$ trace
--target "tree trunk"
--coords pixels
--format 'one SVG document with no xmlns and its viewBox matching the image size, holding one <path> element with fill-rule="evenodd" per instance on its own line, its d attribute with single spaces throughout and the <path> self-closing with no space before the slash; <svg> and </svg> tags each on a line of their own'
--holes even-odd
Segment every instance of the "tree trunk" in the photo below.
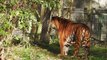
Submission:
<svg viewBox="0 0 107 60">
<path fill-rule="evenodd" d="M 58 16 L 63 16 L 63 12 L 62 14 L 63 10 L 62 12 L 63 4 L 63 0 L 60 0 L 60 4 L 61 6 L 58 10 Z"/>
<path fill-rule="evenodd" d="M 42 17 L 41 17 L 42 18 L 41 21 L 42 21 L 42 32 L 41 33 L 40 40 L 47 43 L 49 43 L 49 37 L 47 36 L 47 32 L 48 32 L 48 24 L 49 24 L 47 21 L 50 19 L 51 11 L 47 8 L 46 11 L 44 12 L 44 15 L 42 11 Z M 43 11 L 44 11 L 44 10 Z"/>
</svg>

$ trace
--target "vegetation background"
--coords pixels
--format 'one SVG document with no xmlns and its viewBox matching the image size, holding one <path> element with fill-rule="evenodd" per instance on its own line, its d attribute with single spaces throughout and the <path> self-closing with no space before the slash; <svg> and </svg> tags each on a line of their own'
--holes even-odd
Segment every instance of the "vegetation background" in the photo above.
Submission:
<svg viewBox="0 0 107 60">
<path fill-rule="evenodd" d="M 55 34 L 50 37 L 48 32 L 49 26 L 48 21 L 51 17 L 52 16 L 60 16 L 65 18 L 70 19 L 76 22 L 83 23 L 87 24 L 90 28 L 92 31 L 92 36 L 95 37 L 91 39 L 92 43 L 90 54 L 90 60 L 107 60 L 107 20 L 107 9 L 106 4 L 107 6 L 107 1 L 105 0 L 104 0 L 105 4 L 101 5 L 100 2 L 101 0 L 97 1 L 99 0 L 61 0 L 0 0 L 0 60 L 62 60 L 58 55 L 59 53 L 59 47 L 58 38 Z M 69 52 L 69 55 L 63 58 L 63 60 L 76 60 L 78 59 L 69 57 L 72 55 L 73 51 L 72 52 L 73 48 L 72 46 Z M 82 51 L 82 47 L 80 50 L 80 55 Z"/>
</svg>

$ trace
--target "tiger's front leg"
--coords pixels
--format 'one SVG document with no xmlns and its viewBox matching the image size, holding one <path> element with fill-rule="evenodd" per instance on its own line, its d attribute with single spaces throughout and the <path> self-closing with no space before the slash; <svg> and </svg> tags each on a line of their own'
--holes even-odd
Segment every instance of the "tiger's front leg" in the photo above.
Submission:
<svg viewBox="0 0 107 60">
<path fill-rule="evenodd" d="M 70 45 L 67 43 L 65 43 L 64 46 L 63 51 L 64 49 L 64 55 L 68 55 L 69 47 Z"/>
<path fill-rule="evenodd" d="M 63 51 L 64 47 L 64 42 L 61 38 L 59 42 L 60 46 L 60 56 L 64 56 L 64 49 Z"/>
<path fill-rule="evenodd" d="M 67 41 L 61 40 L 60 42 L 60 46 L 61 56 L 63 56 L 67 55 L 69 48 L 69 44 L 67 43 L 65 42 Z"/>
</svg>

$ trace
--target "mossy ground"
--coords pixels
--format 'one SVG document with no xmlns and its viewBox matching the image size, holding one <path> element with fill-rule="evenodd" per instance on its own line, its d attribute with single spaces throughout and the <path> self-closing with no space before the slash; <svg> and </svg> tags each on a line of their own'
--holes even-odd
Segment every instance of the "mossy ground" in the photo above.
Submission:
<svg viewBox="0 0 107 60">
<path fill-rule="evenodd" d="M 10 60 L 8 59 L 13 60 L 18 60 L 16 59 L 20 60 L 77 60 L 77 58 L 74 58 L 72 59 L 71 56 L 73 52 L 72 50 L 73 48 L 69 51 L 69 55 L 65 57 L 61 58 L 58 56 L 59 52 L 59 44 L 54 44 L 56 43 L 52 44 L 49 44 L 49 46 L 40 46 L 36 45 L 32 46 L 25 47 L 27 46 L 19 46 L 21 45 L 16 46 L 12 46 L 8 49 L 10 49 L 8 53 L 8 58 L 6 59 Z M 107 60 L 107 48 L 104 47 L 94 46 L 92 48 L 91 46 L 90 53 L 89 60 Z M 82 50 L 81 48 L 80 50 Z"/>
</svg>

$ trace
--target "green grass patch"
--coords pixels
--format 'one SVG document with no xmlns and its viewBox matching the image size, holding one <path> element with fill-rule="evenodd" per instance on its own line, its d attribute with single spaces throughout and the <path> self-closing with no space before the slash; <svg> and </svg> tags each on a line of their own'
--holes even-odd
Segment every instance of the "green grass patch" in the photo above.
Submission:
<svg viewBox="0 0 107 60">
<path fill-rule="evenodd" d="M 68 60 L 79 60 L 76 58 L 72 58 L 70 57 L 74 54 L 73 53 L 74 48 L 72 46 L 71 49 L 68 54 L 68 56 L 65 56 L 61 58 L 57 55 L 61 52 L 60 51 L 59 46 L 60 48 L 59 43 L 56 43 L 46 44 L 42 42 L 43 43 L 39 43 L 43 45 L 35 45 L 33 46 L 31 45 L 27 47 L 25 46 L 16 45 L 18 46 L 11 46 L 10 48 L 10 52 L 8 54 L 8 59 L 13 60 L 61 60 L 59 59 Z M 90 48 L 90 53 L 89 60 L 107 60 L 107 57 L 106 59 L 107 55 L 107 48 L 104 47 L 94 46 Z M 82 49 L 81 47 L 79 55 L 80 53 L 80 56 L 82 51 L 83 53 Z"/>
<path fill-rule="evenodd" d="M 107 48 L 103 47 L 95 46 L 96 47 L 92 47 L 90 51 L 90 60 L 107 60 Z"/>
<path fill-rule="evenodd" d="M 25 48 L 26 47 L 15 46 L 13 47 L 12 48 L 11 53 L 12 51 L 11 59 L 15 59 L 13 60 L 17 59 L 22 60 L 49 60 L 49 59 L 53 60 L 57 59 L 56 60 L 60 59 L 57 55 L 50 52 L 46 49 L 43 49 L 37 46 L 33 46 Z M 9 57 L 9 59 L 10 59 L 10 58 Z"/>
</svg>

